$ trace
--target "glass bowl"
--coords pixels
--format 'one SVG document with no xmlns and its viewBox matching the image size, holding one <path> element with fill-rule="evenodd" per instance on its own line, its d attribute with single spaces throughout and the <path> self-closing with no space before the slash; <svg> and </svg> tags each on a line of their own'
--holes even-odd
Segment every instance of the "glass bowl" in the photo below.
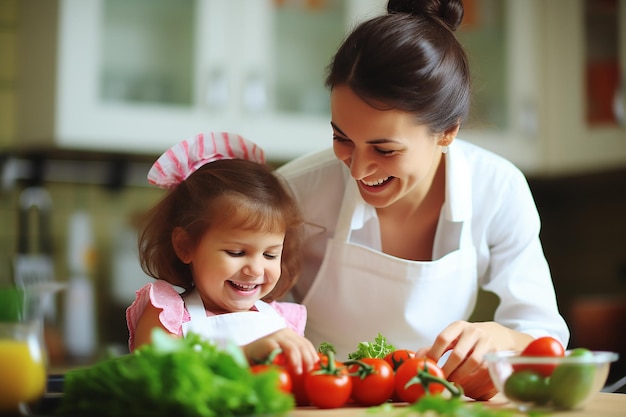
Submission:
<svg viewBox="0 0 626 417">
<path fill-rule="evenodd" d="M 520 352 L 510 351 L 503 351 L 490 353 L 485 356 L 491 378 L 496 388 L 512 403 L 521 411 L 525 412 L 531 410 L 582 409 L 586 403 L 604 387 L 609 373 L 610 364 L 618 359 L 618 354 L 613 352 L 591 351 L 584 349 L 567 350 L 564 357 L 553 357 L 521 356 Z"/>
</svg>

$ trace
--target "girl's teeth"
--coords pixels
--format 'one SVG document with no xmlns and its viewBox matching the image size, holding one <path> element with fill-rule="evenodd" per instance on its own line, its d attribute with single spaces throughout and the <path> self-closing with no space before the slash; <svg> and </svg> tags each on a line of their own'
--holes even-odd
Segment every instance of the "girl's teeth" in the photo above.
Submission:
<svg viewBox="0 0 626 417">
<path fill-rule="evenodd" d="M 387 178 L 380 179 L 376 181 L 372 182 L 361 180 L 362 182 L 368 186 L 374 186 L 379 185 L 383 183 L 389 179 L 389 177 L 385 177 Z"/>
<path fill-rule="evenodd" d="M 250 291 L 256 288 L 258 286 L 256 285 L 248 285 L 236 283 L 232 281 L 229 281 L 232 286 L 242 291 Z"/>
</svg>

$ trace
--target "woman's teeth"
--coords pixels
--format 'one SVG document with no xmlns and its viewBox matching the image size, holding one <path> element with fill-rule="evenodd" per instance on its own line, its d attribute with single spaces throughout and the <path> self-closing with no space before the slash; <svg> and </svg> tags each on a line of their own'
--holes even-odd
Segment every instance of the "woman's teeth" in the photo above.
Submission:
<svg viewBox="0 0 626 417">
<path fill-rule="evenodd" d="M 376 186 L 381 184 L 387 181 L 390 177 L 384 177 L 386 178 L 376 180 L 376 181 L 371 182 L 369 181 L 361 180 L 361 182 L 368 186 Z"/>
<path fill-rule="evenodd" d="M 232 281 L 228 281 L 231 286 L 238 290 L 243 291 L 251 291 L 257 288 L 258 285 L 256 284 L 250 285 L 237 283 Z"/>
</svg>

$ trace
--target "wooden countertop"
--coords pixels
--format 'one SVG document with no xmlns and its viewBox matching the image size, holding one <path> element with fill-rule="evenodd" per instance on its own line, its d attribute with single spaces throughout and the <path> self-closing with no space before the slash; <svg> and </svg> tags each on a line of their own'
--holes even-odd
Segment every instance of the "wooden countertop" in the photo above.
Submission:
<svg viewBox="0 0 626 417">
<path fill-rule="evenodd" d="M 551 417 L 626 417 L 626 394 L 603 393 L 599 393 L 581 410 L 571 410 L 545 413 Z M 418 414 L 402 414 L 406 412 L 403 405 L 398 405 L 390 412 L 383 411 L 376 413 L 372 408 L 356 407 L 346 407 L 335 409 L 324 410 L 312 407 L 301 407 L 297 408 L 288 414 L 289 417 L 364 417 L 377 416 L 393 417 L 398 416 L 407 417 L 418 416 Z M 508 409 L 514 409 L 511 404 L 501 397 L 497 396 L 493 399 L 484 403 L 489 407 Z M 526 414 L 520 413 L 520 417 Z"/>
</svg>

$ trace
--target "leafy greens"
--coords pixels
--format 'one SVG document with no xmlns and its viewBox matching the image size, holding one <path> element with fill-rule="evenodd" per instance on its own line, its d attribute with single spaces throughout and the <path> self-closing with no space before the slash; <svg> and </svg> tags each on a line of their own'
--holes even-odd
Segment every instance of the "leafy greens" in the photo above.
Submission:
<svg viewBox="0 0 626 417">
<path fill-rule="evenodd" d="M 394 346 L 388 343 L 387 338 L 378 333 L 377 337 L 375 338 L 373 342 L 359 342 L 357 350 L 348 354 L 348 359 L 357 360 L 365 358 L 378 358 L 382 359 L 389 353 L 395 350 Z"/>
<path fill-rule="evenodd" d="M 58 415 L 87 415 L 95 417 L 104 417 L 125 415 L 134 416 L 224 417 L 265 414 L 276 415 L 284 414 L 294 407 L 293 397 L 279 390 L 277 372 L 252 374 L 240 348 L 233 346 L 224 350 L 192 333 L 183 338 L 173 338 L 158 329 L 153 332 L 153 343 L 141 347 L 131 354 L 116 358 L 108 359 L 86 368 L 72 370 L 65 375 L 63 399 L 57 411 Z"/>
</svg>

